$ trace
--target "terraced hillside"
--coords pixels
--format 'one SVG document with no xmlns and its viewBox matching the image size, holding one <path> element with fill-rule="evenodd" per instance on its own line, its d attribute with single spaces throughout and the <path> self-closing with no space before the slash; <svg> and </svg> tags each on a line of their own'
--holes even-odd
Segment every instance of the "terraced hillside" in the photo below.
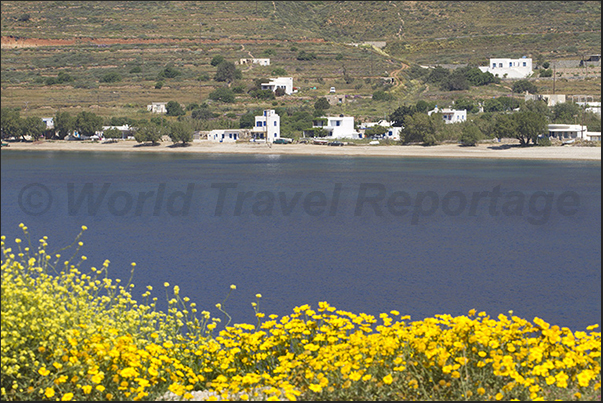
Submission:
<svg viewBox="0 0 603 403">
<path fill-rule="evenodd" d="M 382 116 L 401 104 L 424 98 L 450 101 L 458 97 L 483 98 L 509 93 L 509 83 L 454 93 L 441 93 L 408 76 L 408 67 L 418 64 L 464 64 L 485 65 L 489 57 L 531 57 L 540 62 L 582 58 L 591 54 L 600 54 L 601 14 L 599 1 L 504 2 L 406 1 L 175 1 L 168 2 L 139 1 L 2 1 L 2 106 L 21 107 L 24 114 L 48 115 L 60 108 L 94 108 L 98 114 L 141 117 L 149 102 L 176 100 L 184 104 L 207 101 L 209 94 L 226 83 L 213 81 L 217 68 L 210 63 L 218 55 L 233 63 L 245 58 L 271 58 L 270 66 L 238 66 L 243 78 L 229 84 L 231 88 L 243 88 L 234 104 L 214 106 L 224 115 L 231 114 L 238 116 L 253 107 L 279 106 L 296 107 L 310 106 L 332 86 L 347 99 L 331 111 L 367 116 Z M 266 103 L 246 95 L 254 81 L 276 76 L 292 76 L 299 93 Z M 600 94 L 600 67 L 588 70 L 583 74 L 568 73 L 557 81 L 556 88 L 569 94 Z M 395 86 L 387 90 L 395 97 L 392 102 L 371 101 L 373 93 L 382 88 L 384 77 L 394 77 Z M 178 77 L 163 80 L 163 86 L 157 89 L 158 75 L 168 66 L 179 71 Z M 69 82 L 47 85 L 48 77 L 57 77 L 61 71 L 73 78 Z M 115 82 L 102 82 L 108 73 L 117 73 L 122 80 Z M 537 84 L 549 89 L 552 80 L 541 79 Z"/>
</svg>

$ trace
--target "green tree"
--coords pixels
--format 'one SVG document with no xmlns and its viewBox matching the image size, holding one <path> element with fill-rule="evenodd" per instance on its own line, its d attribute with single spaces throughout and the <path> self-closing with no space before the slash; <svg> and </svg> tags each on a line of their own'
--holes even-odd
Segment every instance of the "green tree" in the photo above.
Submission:
<svg viewBox="0 0 603 403">
<path fill-rule="evenodd" d="M 513 115 L 500 114 L 495 117 L 494 122 L 492 128 L 492 133 L 495 137 L 499 139 L 506 138 L 514 138 L 517 131 L 517 121 Z"/>
<path fill-rule="evenodd" d="M 255 118 L 256 114 L 250 111 L 242 115 L 239 120 L 239 128 L 253 128 L 255 123 Z"/>
<path fill-rule="evenodd" d="M 538 135 L 545 133 L 547 128 L 546 117 L 539 113 L 532 111 L 521 111 L 514 115 L 517 122 L 517 130 L 514 137 L 519 139 L 521 147 L 529 145 L 530 141 L 534 144 L 537 144 Z"/>
<path fill-rule="evenodd" d="M 213 57 L 210 63 L 211 65 L 215 67 L 219 65 L 221 63 L 225 61 L 225 58 L 221 55 L 217 55 Z"/>
<path fill-rule="evenodd" d="M 254 98 L 262 100 L 268 100 L 275 99 L 275 96 L 276 97 L 274 92 L 268 89 L 264 90 L 258 89 L 252 89 L 248 94 Z"/>
<path fill-rule="evenodd" d="M 233 91 L 229 88 L 225 87 L 220 87 L 215 90 L 208 95 L 210 99 L 217 101 L 220 101 L 226 103 L 234 103 L 235 101 L 235 95 Z"/>
<path fill-rule="evenodd" d="M 466 90 L 470 88 L 470 84 L 466 77 L 464 73 L 461 69 L 457 69 L 450 73 L 444 81 L 442 81 L 440 86 L 443 90 L 454 91 Z"/>
<path fill-rule="evenodd" d="M 191 126 L 188 122 L 180 121 L 174 123 L 169 126 L 169 132 L 168 134 L 173 143 L 181 142 L 183 146 L 184 145 L 193 141 L 193 130 Z"/>
<path fill-rule="evenodd" d="M 103 132 L 103 136 L 108 139 L 121 139 L 122 137 L 122 133 L 119 129 L 115 128 L 109 128 Z"/>
<path fill-rule="evenodd" d="M 314 103 L 314 107 L 316 110 L 320 110 L 322 111 L 326 110 L 330 108 L 330 105 L 327 99 L 323 97 L 323 98 L 316 99 L 318 100 Z"/>
<path fill-rule="evenodd" d="M 492 98 L 484 101 L 484 103 L 483 108 L 485 112 L 501 112 L 505 110 L 505 106 L 500 102 L 500 99 L 496 98 Z"/>
<path fill-rule="evenodd" d="M 171 66 L 168 66 L 158 74 L 158 80 L 160 80 L 164 78 L 174 78 L 180 75 L 182 73 Z"/>
<path fill-rule="evenodd" d="M 522 79 L 517 81 L 513 83 L 512 90 L 515 93 L 525 93 L 526 91 L 532 94 L 534 94 L 538 93 L 537 87 L 531 82 L 525 79 Z"/>
<path fill-rule="evenodd" d="M 103 119 L 92 112 L 82 111 L 75 118 L 75 127 L 80 135 L 91 136 L 102 129 Z"/>
<path fill-rule="evenodd" d="M 224 61 L 217 65 L 217 70 L 215 75 L 214 80 L 220 82 L 231 82 L 242 77 L 241 71 L 237 69 L 234 63 L 226 61 Z"/>
<path fill-rule="evenodd" d="M 22 127 L 22 138 L 29 137 L 34 141 L 39 140 L 43 133 L 46 129 L 46 125 L 41 118 L 33 117 L 28 117 L 23 120 Z"/>
<path fill-rule="evenodd" d="M 284 76 L 287 74 L 285 69 L 281 67 L 277 67 L 272 71 L 272 75 L 277 76 Z"/>
<path fill-rule="evenodd" d="M 15 139 L 21 136 L 22 130 L 22 120 L 20 117 L 20 111 L 8 108 L 1 108 L 1 130 L 3 139 L 8 138 L 14 137 Z"/>
<path fill-rule="evenodd" d="M 116 72 L 109 72 L 111 73 L 107 73 L 98 81 L 107 83 L 120 82 L 122 79 L 121 75 Z"/>
<path fill-rule="evenodd" d="M 401 139 L 403 143 L 421 142 L 425 145 L 434 145 L 439 142 L 440 132 L 443 128 L 444 123 L 441 114 L 434 113 L 430 116 L 423 113 L 416 113 L 412 115 L 406 115 L 404 119 L 404 127 L 401 132 Z"/>
<path fill-rule="evenodd" d="M 167 132 L 167 128 L 164 126 L 157 125 L 153 123 L 147 123 L 140 125 L 136 129 L 134 135 L 135 140 L 139 143 L 151 142 L 153 146 L 159 143 L 158 142 L 162 141 L 162 136 Z"/>
<path fill-rule="evenodd" d="M 197 109 L 193 110 L 191 114 L 192 119 L 199 120 L 208 120 L 213 118 L 217 116 L 206 106 L 204 107 L 202 106 Z"/>
<path fill-rule="evenodd" d="M 552 119 L 554 123 L 561 123 L 572 124 L 577 122 L 580 118 L 583 112 L 581 107 L 575 103 L 571 102 L 566 102 L 564 103 L 558 103 L 552 107 Z"/>
<path fill-rule="evenodd" d="M 394 110 L 388 119 L 392 122 L 392 126 L 397 127 L 403 127 L 404 119 L 408 116 L 414 114 L 417 110 L 415 106 L 409 106 L 403 105 Z"/>
<path fill-rule="evenodd" d="M 70 82 L 74 81 L 74 78 L 70 75 L 68 73 L 64 72 L 60 71 L 62 72 L 59 72 L 57 78 L 57 82 L 62 83 L 66 82 Z"/>
<path fill-rule="evenodd" d="M 63 112 L 57 111 L 56 116 L 55 114 L 54 120 L 55 132 L 57 137 L 62 140 L 68 135 L 75 129 L 75 118 L 68 113 L 70 112 Z"/>
<path fill-rule="evenodd" d="M 155 88 L 156 89 L 160 89 L 162 88 L 164 83 L 162 82 L 164 81 L 158 81 L 157 83 L 156 81 Z"/>
<path fill-rule="evenodd" d="M 175 101 L 171 100 L 173 101 L 169 101 L 166 105 L 166 115 L 169 116 L 180 116 L 185 114 L 186 113 L 179 102 Z"/>
<path fill-rule="evenodd" d="M 462 145 L 471 146 L 475 146 L 481 138 L 482 134 L 480 130 L 476 125 L 472 124 L 468 124 L 464 126 L 462 131 L 460 140 Z"/>
</svg>

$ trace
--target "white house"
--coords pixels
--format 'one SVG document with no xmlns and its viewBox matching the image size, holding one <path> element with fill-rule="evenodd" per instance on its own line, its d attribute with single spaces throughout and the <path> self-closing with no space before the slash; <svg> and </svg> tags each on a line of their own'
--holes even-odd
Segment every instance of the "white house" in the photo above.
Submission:
<svg viewBox="0 0 603 403">
<path fill-rule="evenodd" d="M 574 139 L 578 139 L 590 141 L 601 141 L 601 132 L 588 132 L 587 126 L 574 124 L 548 124 L 549 138 L 556 138 L 563 141 L 568 140 Z"/>
<path fill-rule="evenodd" d="M 147 105 L 147 110 L 151 112 L 152 113 L 167 113 L 167 111 L 166 106 L 167 102 L 152 102 L 152 104 L 151 105 Z"/>
<path fill-rule="evenodd" d="M 264 110 L 262 116 L 255 116 L 255 121 L 253 129 L 251 130 L 251 134 L 253 139 L 264 139 L 272 143 L 275 139 L 280 138 L 280 116 L 273 110 Z"/>
<path fill-rule="evenodd" d="M 530 94 L 526 91 L 525 97 L 525 101 L 532 100 L 542 100 L 547 102 L 547 106 L 551 107 L 557 104 L 564 103 L 566 102 L 566 98 L 565 94 Z"/>
<path fill-rule="evenodd" d="M 261 83 L 261 90 L 266 90 L 267 89 L 273 91 L 273 92 L 280 88 L 284 89 L 285 93 L 289 95 L 293 93 L 293 77 L 279 77 L 270 79 L 269 83 Z"/>
<path fill-rule="evenodd" d="M 479 69 L 483 72 L 489 72 L 501 78 L 510 78 L 514 79 L 525 78 L 532 74 L 532 59 L 524 56 L 520 59 L 500 58 L 491 58 L 489 66 L 480 66 Z"/>
<path fill-rule="evenodd" d="M 584 106 L 586 111 L 592 112 L 601 116 L 601 102 L 576 102 L 576 104 L 582 106 L 583 108 Z"/>
<path fill-rule="evenodd" d="M 441 113 L 446 124 L 452 123 L 456 123 L 466 121 L 467 117 L 467 109 L 459 110 L 453 110 L 448 108 L 440 109 L 436 106 L 434 110 L 428 111 L 428 115 L 431 116 L 432 113 Z"/>
<path fill-rule="evenodd" d="M 54 129 L 54 118 L 52 117 L 48 117 L 46 118 L 41 118 L 42 120 L 46 125 L 46 130 L 49 130 Z"/>
<path fill-rule="evenodd" d="M 313 121 L 313 128 L 321 128 L 327 132 L 327 137 L 334 138 L 347 138 L 358 139 L 362 138 L 362 134 L 356 131 L 354 125 L 354 117 L 340 115 L 337 117 L 322 117 Z"/>
<path fill-rule="evenodd" d="M 102 130 L 101 131 L 97 131 L 95 134 L 100 136 L 103 137 L 106 130 L 112 129 L 116 129 L 120 131 L 122 136 L 122 139 L 126 139 L 131 135 L 132 127 L 126 124 L 127 125 L 117 126 L 102 126 Z"/>
<path fill-rule="evenodd" d="M 210 131 L 207 135 L 207 140 L 215 142 L 235 142 L 243 136 L 245 131 L 240 129 L 218 129 Z"/>
<path fill-rule="evenodd" d="M 384 119 L 378 122 L 367 122 L 363 123 L 361 127 L 358 129 L 361 135 L 365 136 L 366 129 L 379 125 L 388 129 L 386 133 L 380 137 L 383 139 L 400 140 L 400 133 L 403 127 L 396 127 L 392 126 L 392 123 Z"/>
<path fill-rule="evenodd" d="M 241 58 L 239 62 L 240 65 L 247 64 L 257 64 L 261 66 L 269 66 L 270 64 L 270 59 L 268 58 L 262 58 L 258 59 L 254 58 Z"/>
</svg>

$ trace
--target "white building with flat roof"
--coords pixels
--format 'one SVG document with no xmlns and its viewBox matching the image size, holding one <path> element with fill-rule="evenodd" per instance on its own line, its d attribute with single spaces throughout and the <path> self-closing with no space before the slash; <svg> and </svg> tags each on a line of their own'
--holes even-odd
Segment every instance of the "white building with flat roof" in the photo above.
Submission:
<svg viewBox="0 0 603 403">
<path fill-rule="evenodd" d="M 255 116 L 255 121 L 253 129 L 251 131 L 251 135 L 253 139 L 263 139 L 269 142 L 274 142 L 274 140 L 280 138 L 280 116 L 273 110 L 264 110 L 261 116 Z"/>
<path fill-rule="evenodd" d="M 246 131 L 241 129 L 216 129 L 210 131 L 207 135 L 207 139 L 208 141 L 224 143 L 227 142 L 235 142 L 240 139 L 244 135 Z"/>
<path fill-rule="evenodd" d="M 532 59 L 525 56 L 519 59 L 501 58 L 491 58 L 490 61 L 489 66 L 480 66 L 479 69 L 483 72 L 489 72 L 501 78 L 510 78 L 515 79 L 526 78 L 532 74 Z"/>
<path fill-rule="evenodd" d="M 575 124 L 548 124 L 548 133 L 550 138 L 555 138 L 560 140 L 565 141 L 573 139 L 577 139 L 589 141 L 601 141 L 601 132 L 588 132 L 587 126 Z"/>
<path fill-rule="evenodd" d="M 457 123 L 462 122 L 467 120 L 467 110 L 463 109 L 464 110 L 455 110 L 447 108 L 440 109 L 436 106 L 433 110 L 427 112 L 430 117 L 434 113 L 438 113 L 442 114 L 443 119 L 446 124 L 453 123 Z"/>
<path fill-rule="evenodd" d="M 241 58 L 239 62 L 240 65 L 246 64 L 245 65 L 253 64 L 257 64 L 261 66 L 269 66 L 270 64 L 270 59 L 268 58 Z"/>
<path fill-rule="evenodd" d="M 293 77 L 279 77 L 270 79 L 269 83 L 261 83 L 261 90 L 267 90 L 275 91 L 280 88 L 284 90 L 287 95 L 291 95 L 293 92 Z"/>
<path fill-rule="evenodd" d="M 152 113 L 167 113 L 167 109 L 166 108 L 167 102 L 152 102 L 152 104 L 148 105 L 147 106 L 147 110 L 151 112 Z"/>
<path fill-rule="evenodd" d="M 362 134 L 356 131 L 354 125 L 354 117 L 340 115 L 336 117 L 329 116 L 327 117 L 323 117 L 313 120 L 313 128 L 321 128 L 327 132 L 327 137 L 339 139 L 340 138 L 347 138 L 358 139 L 362 138 Z"/>
</svg>

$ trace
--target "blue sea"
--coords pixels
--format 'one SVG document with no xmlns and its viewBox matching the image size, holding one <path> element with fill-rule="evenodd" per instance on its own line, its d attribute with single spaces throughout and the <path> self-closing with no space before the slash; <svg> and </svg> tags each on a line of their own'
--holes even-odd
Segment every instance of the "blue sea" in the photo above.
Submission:
<svg viewBox="0 0 603 403">
<path fill-rule="evenodd" d="M 136 262 L 134 295 L 137 299 L 151 284 L 162 308 L 166 308 L 164 282 L 179 286 L 181 295 L 190 297 L 200 309 L 221 316 L 214 304 L 223 302 L 233 283 L 237 286 L 223 306 L 236 323 L 256 323 L 251 303 L 261 294 L 259 309 L 266 314 L 289 315 L 296 306 L 326 301 L 340 310 L 376 315 L 395 309 L 417 321 L 438 314 L 464 315 L 473 308 L 495 317 L 512 310 L 514 314 L 532 321 L 537 316 L 550 323 L 579 330 L 601 321 L 601 162 L 469 159 L 344 157 L 273 155 L 188 155 L 149 153 L 40 152 L 3 149 L 1 161 L 1 230 L 10 246 L 16 237 L 24 238 L 18 224 L 27 224 L 33 243 L 47 234 L 52 251 L 72 242 L 83 224 L 87 226 L 81 251 L 88 266 L 100 267 L 106 258 L 110 260 L 110 276 L 128 281 L 132 262 Z"/>
</svg>

